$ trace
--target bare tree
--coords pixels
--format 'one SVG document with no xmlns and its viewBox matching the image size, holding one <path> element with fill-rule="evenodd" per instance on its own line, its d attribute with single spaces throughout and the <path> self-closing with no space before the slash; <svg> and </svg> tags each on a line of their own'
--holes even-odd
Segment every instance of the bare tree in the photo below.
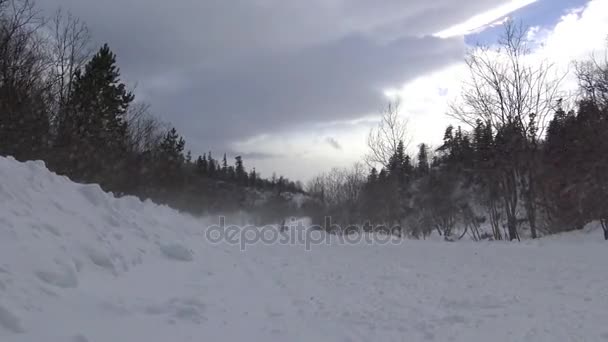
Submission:
<svg viewBox="0 0 608 342">
<path fill-rule="evenodd" d="M 39 158 L 41 152 L 47 147 L 48 129 L 48 116 L 46 104 L 47 98 L 47 86 L 46 77 L 48 73 L 49 65 L 44 43 L 38 31 L 44 24 L 44 19 L 31 1 L 27 0 L 8 0 L 0 2 L 0 132 L 1 140 L 0 153 L 11 155 L 18 159 L 26 159 Z"/>
<path fill-rule="evenodd" d="M 530 59 L 530 50 L 526 36 L 527 29 L 510 21 L 505 24 L 505 28 L 497 48 L 480 46 L 469 52 L 466 61 L 469 72 L 469 81 L 465 84 L 460 102 L 452 106 L 449 115 L 473 127 L 477 124 L 478 120 L 490 124 L 496 132 L 502 132 L 505 142 L 519 141 L 517 148 L 511 146 L 504 157 L 501 170 L 501 195 L 503 196 L 511 240 L 517 238 L 517 221 L 518 199 L 523 196 L 532 236 L 536 238 L 536 178 L 534 162 L 539 140 L 544 134 L 548 120 L 555 110 L 560 95 L 560 84 L 565 76 L 558 73 L 553 63 L 546 60 L 536 61 Z M 510 137 L 504 137 L 508 133 Z"/>
<path fill-rule="evenodd" d="M 46 22 L 30 0 L 0 0 L 0 70 L 1 84 L 4 89 L 12 88 L 17 89 L 28 89 L 40 83 L 48 69 L 48 65 L 44 51 L 44 43 L 37 32 Z"/>
<path fill-rule="evenodd" d="M 534 61 L 530 59 L 531 51 L 528 45 L 526 28 L 509 20 L 504 27 L 504 32 L 496 48 L 481 45 L 469 51 L 465 61 L 469 71 L 469 81 L 464 84 L 461 101 L 452 105 L 449 115 L 472 127 L 476 126 L 478 119 L 491 124 L 497 130 L 509 124 L 516 124 L 522 127 L 525 134 L 534 134 L 536 138 L 543 137 L 548 120 L 556 109 L 557 101 L 561 96 L 560 85 L 566 74 L 560 74 L 553 63 L 547 60 Z M 534 125 L 536 131 L 531 133 Z"/>
<path fill-rule="evenodd" d="M 357 163 L 351 168 L 334 168 L 329 172 L 317 176 L 310 181 L 307 187 L 308 193 L 317 199 L 320 200 L 325 210 L 325 214 L 332 217 L 332 221 L 338 224 L 342 224 L 343 228 L 350 224 L 360 223 L 361 213 L 359 206 L 362 193 L 366 179 L 365 170 L 362 164 Z"/>
<path fill-rule="evenodd" d="M 128 130 L 129 144 L 131 151 L 141 153 L 152 150 L 159 145 L 162 138 L 168 129 L 168 126 L 162 122 L 150 113 L 150 105 L 143 102 L 138 102 L 129 106 L 126 116 L 127 128 Z"/>
<path fill-rule="evenodd" d="M 593 157 L 593 166 L 588 168 L 592 170 L 587 177 L 586 183 L 592 188 L 581 192 L 580 196 L 591 196 L 587 210 L 593 219 L 598 219 L 603 229 L 605 239 L 608 240 L 608 210 L 605 204 L 606 194 L 608 190 L 608 177 L 606 177 L 606 165 L 608 165 L 608 158 L 606 153 L 608 146 L 604 137 L 606 124 L 608 121 L 608 43 L 601 59 L 596 56 L 592 56 L 586 61 L 576 63 L 576 73 L 579 84 L 580 96 L 581 102 L 592 105 L 600 113 L 599 116 L 603 118 L 595 121 L 593 130 L 586 135 L 595 136 L 596 144 L 599 149 Z"/>
<path fill-rule="evenodd" d="M 587 99 L 603 108 L 608 108 L 608 38 L 607 43 L 602 60 L 594 56 L 585 61 L 575 62 L 575 70 L 578 81 L 580 94 L 579 93 L 580 98 Z"/>
<path fill-rule="evenodd" d="M 55 116 L 60 115 L 66 109 L 67 103 L 71 95 L 73 82 L 77 71 L 83 67 L 91 55 L 90 41 L 91 37 L 87 26 L 76 17 L 69 12 L 65 12 L 59 9 L 48 25 L 51 32 L 50 43 L 51 57 L 53 66 L 51 74 L 53 85 L 53 96 L 55 99 L 55 106 L 54 111 Z"/>
<path fill-rule="evenodd" d="M 400 117 L 400 102 L 390 102 L 384 111 L 380 122 L 377 128 L 371 130 L 367 140 L 369 151 L 365 157 L 365 161 L 368 167 L 372 168 L 380 165 L 381 167 L 388 168 L 391 158 L 397 150 L 400 141 L 404 142 L 403 143 L 406 150 L 411 143 L 411 138 L 408 134 L 408 121 Z"/>
</svg>

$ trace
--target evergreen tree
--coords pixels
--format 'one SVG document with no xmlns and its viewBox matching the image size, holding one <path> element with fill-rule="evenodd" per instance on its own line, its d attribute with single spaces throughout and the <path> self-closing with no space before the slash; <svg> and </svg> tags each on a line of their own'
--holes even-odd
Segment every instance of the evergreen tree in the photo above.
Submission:
<svg viewBox="0 0 608 342">
<path fill-rule="evenodd" d="M 200 168 L 201 172 L 203 175 L 207 175 L 208 173 L 208 164 L 207 155 L 205 154 L 203 154 L 202 159 L 200 164 Z"/>
<path fill-rule="evenodd" d="M 231 181 L 236 181 L 236 177 L 235 168 L 234 166 L 228 166 L 226 170 L 226 172 L 225 179 Z"/>
<path fill-rule="evenodd" d="M 423 176 L 427 174 L 428 174 L 430 166 L 429 165 L 428 154 L 428 150 L 426 144 L 422 143 L 424 144 L 420 144 L 419 148 L 418 159 L 417 172 L 419 176 Z"/>
<path fill-rule="evenodd" d="M 376 167 L 372 168 L 368 177 L 368 183 L 372 183 L 372 184 L 378 181 L 378 172 L 376 168 L 374 168 Z"/>
<path fill-rule="evenodd" d="M 209 177 L 213 178 L 216 177 L 217 173 L 217 161 L 213 159 L 211 151 L 209 151 L 208 156 L 208 163 L 207 172 L 209 176 Z"/>
<path fill-rule="evenodd" d="M 453 126 L 449 125 L 444 132 L 443 143 L 437 150 L 438 151 L 443 152 L 444 156 L 444 159 L 449 158 L 452 152 L 454 143 Z"/>
<path fill-rule="evenodd" d="M 159 146 L 157 166 L 158 170 L 158 182 L 165 187 L 175 187 L 182 184 L 182 175 L 180 171 L 185 160 L 183 153 L 185 145 L 185 140 L 181 137 L 180 137 L 175 128 L 173 128 L 167 132 Z"/>
<path fill-rule="evenodd" d="M 236 180 L 241 184 L 245 184 L 246 186 L 247 180 L 247 174 L 245 170 L 241 156 L 237 156 L 236 158 L 235 156 L 235 174 Z"/>
<path fill-rule="evenodd" d="M 249 175 L 249 186 L 256 188 L 258 184 L 257 183 L 257 179 L 258 177 L 255 168 L 253 168 Z"/>
<path fill-rule="evenodd" d="M 196 166 L 196 172 L 199 176 L 203 176 L 206 175 L 207 172 L 206 167 L 206 156 L 204 155 L 198 157 L 195 164 Z"/>
<path fill-rule="evenodd" d="M 127 146 L 127 126 L 125 120 L 125 114 L 134 97 L 126 88 L 125 84 L 121 82 L 119 69 L 116 65 L 116 56 L 106 44 L 97 52 L 82 70 L 76 72 L 72 95 L 69 101 L 67 109 L 59 119 L 57 146 L 63 153 L 65 166 L 64 171 L 78 179 L 107 183 L 121 165 L 121 161 L 125 158 Z"/>
<path fill-rule="evenodd" d="M 221 174 L 224 179 L 230 178 L 228 176 L 228 168 L 227 157 L 225 153 L 224 154 L 222 162 L 221 173 Z"/>
</svg>

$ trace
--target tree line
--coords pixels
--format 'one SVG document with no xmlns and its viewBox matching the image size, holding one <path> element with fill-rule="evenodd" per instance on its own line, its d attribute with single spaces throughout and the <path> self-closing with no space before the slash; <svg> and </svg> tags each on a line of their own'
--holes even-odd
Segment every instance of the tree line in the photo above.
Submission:
<svg viewBox="0 0 608 342">
<path fill-rule="evenodd" d="M 51 18 L 44 17 L 30 0 L 0 0 L 0 155 L 12 156 L 19 160 L 44 160 L 50 169 L 79 182 L 95 183 L 118 195 L 134 195 L 198 214 L 254 209 L 261 220 L 277 220 L 289 214 L 305 214 L 325 225 L 327 216 L 333 218 L 327 230 L 343 230 L 349 227 L 384 229 L 403 236 L 426 237 L 434 231 L 450 240 L 470 235 L 474 239 L 517 240 L 524 234 L 533 238 L 546 234 L 582 228 L 591 221 L 600 221 L 608 238 L 608 60 L 592 59 L 574 64 L 579 91 L 574 102 L 560 91 L 563 78 L 549 60 L 531 60 L 525 29 L 509 21 L 497 47 L 478 47 L 471 50 L 465 59 L 469 72 L 460 100 L 453 105 L 448 113 L 462 124 L 445 128 L 442 146 L 434 148 L 422 143 L 413 157 L 408 154 L 410 142 L 406 123 L 400 117 L 398 104 L 389 105 L 379 126 L 368 137 L 369 154 L 352 169 L 337 169 L 314 178 L 307 186 L 303 211 L 296 211 L 290 198 L 293 194 L 304 193 L 300 184 L 282 177 L 262 178 L 255 169 L 247 170 L 242 157 L 236 156 L 231 162 L 226 154 L 217 160 L 211 151 L 194 158 L 177 130 L 152 116 L 148 105 L 137 102 L 133 93 L 121 79 L 116 56 L 106 43 L 93 53 L 90 34 L 85 24 L 70 14 L 59 11 Z"/>
<path fill-rule="evenodd" d="M 121 80 L 116 56 L 106 43 L 92 54 L 89 30 L 85 24 L 71 14 L 59 11 L 51 18 L 44 17 L 30 0 L 0 0 L 0 155 L 11 156 L 18 160 L 44 160 L 50 169 L 77 182 L 97 183 L 105 190 L 120 195 L 134 195 L 195 213 L 228 212 L 256 207 L 260 210 L 259 197 L 264 194 L 270 206 L 265 212 L 282 215 L 289 204 L 284 193 L 302 193 L 302 185 L 282 177 L 263 178 L 254 168 L 247 172 L 242 156 L 236 156 L 231 162 L 225 153 L 220 161 L 210 152 L 193 158 L 191 152 L 185 150 L 186 142 L 176 129 L 163 123 L 151 114 L 148 105 L 136 102 L 135 96 Z"/>
<path fill-rule="evenodd" d="M 579 90 L 573 99 L 560 89 L 565 76 L 548 60 L 532 60 L 525 28 L 508 21 L 497 47 L 478 47 L 471 49 L 466 58 L 469 75 L 459 99 L 452 106 L 448 114 L 459 121 L 462 125 L 446 127 L 442 143 L 437 149 L 421 143 L 414 158 L 407 154 L 408 141 L 406 121 L 400 118 L 398 103 L 389 105 L 377 129 L 372 130 L 368 139 L 369 152 L 363 162 L 350 169 L 336 169 L 313 179 L 306 188 L 315 199 L 314 219 L 328 230 L 361 229 L 381 229 L 394 234 L 423 238 L 435 232 L 449 240 L 460 239 L 467 235 L 473 239 L 518 240 L 524 235 L 533 238 L 543 235 L 583 228 L 588 223 L 599 220 L 608 241 L 608 59 L 600 60 L 596 58 L 574 63 Z M 332 217 L 332 225 L 327 225 L 326 217 Z"/>
</svg>

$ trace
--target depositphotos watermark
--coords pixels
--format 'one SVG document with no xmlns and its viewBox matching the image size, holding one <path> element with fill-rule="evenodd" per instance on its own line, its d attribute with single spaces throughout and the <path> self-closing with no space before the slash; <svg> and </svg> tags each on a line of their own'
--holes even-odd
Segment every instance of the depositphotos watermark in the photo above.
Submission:
<svg viewBox="0 0 608 342">
<path fill-rule="evenodd" d="M 226 223 L 226 217 L 220 216 L 217 224 L 210 226 L 206 229 L 205 236 L 208 241 L 214 244 L 226 244 L 240 247 L 243 252 L 250 246 L 258 244 L 267 244 L 292 245 L 304 247 L 308 252 L 316 245 L 352 245 L 363 244 L 368 245 L 375 244 L 379 245 L 400 244 L 404 240 L 399 237 L 400 227 L 373 226 L 369 223 L 359 226 L 342 227 L 332 223 L 331 217 L 326 217 L 323 226 L 317 225 L 307 225 L 301 220 L 292 218 L 282 224 L 261 226 L 249 225 L 230 225 Z M 375 233 L 365 233 L 373 230 Z"/>
</svg>

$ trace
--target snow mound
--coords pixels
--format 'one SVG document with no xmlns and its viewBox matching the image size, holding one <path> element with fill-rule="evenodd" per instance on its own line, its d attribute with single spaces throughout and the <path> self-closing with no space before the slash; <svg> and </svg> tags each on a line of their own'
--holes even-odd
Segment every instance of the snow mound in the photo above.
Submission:
<svg viewBox="0 0 608 342">
<path fill-rule="evenodd" d="M 160 248 L 164 255 L 170 259 L 180 261 L 192 261 L 193 257 L 192 252 L 184 246 L 180 244 L 170 244 L 168 245 L 162 244 Z"/>
<path fill-rule="evenodd" d="M 20 322 L 19 318 L 15 316 L 12 312 L 0 305 L 0 326 L 10 332 L 15 333 L 20 333 L 24 332 Z"/>
<path fill-rule="evenodd" d="M 33 312 L 38 312 L 47 318 L 54 316 L 53 301 L 63 301 L 69 295 L 95 295 L 90 282 L 102 284 L 128 275 L 132 269 L 147 262 L 154 264 L 162 259 L 171 262 L 193 260 L 193 254 L 188 244 L 194 244 L 191 237 L 204 234 L 205 222 L 177 212 L 165 206 L 160 206 L 131 197 L 117 199 L 111 194 L 103 192 L 98 185 L 78 184 L 48 171 L 42 161 L 20 163 L 11 158 L 0 158 L 0 251 L 0 338 L 4 342 L 13 334 L 22 333 L 49 325 L 39 323 Z M 65 331 L 60 340 L 88 340 L 78 332 Z M 109 305 L 97 304 L 101 307 L 117 307 L 116 303 Z"/>
<path fill-rule="evenodd" d="M 408 241 L 384 244 L 370 243 L 367 234 L 353 235 L 350 239 L 318 233 L 317 240 L 286 244 L 267 242 L 248 245 L 244 252 L 239 244 L 207 242 L 206 228 L 218 222 L 218 218 L 194 218 L 166 207 L 129 197 L 117 199 L 94 185 L 76 184 L 47 170 L 42 162 L 19 163 L 10 158 L 0 158 L 0 342 L 190 341 L 496 341 L 608 341 L 608 278 L 607 247 L 596 227 L 591 226 L 582 231 L 524 243 Z"/>
</svg>

